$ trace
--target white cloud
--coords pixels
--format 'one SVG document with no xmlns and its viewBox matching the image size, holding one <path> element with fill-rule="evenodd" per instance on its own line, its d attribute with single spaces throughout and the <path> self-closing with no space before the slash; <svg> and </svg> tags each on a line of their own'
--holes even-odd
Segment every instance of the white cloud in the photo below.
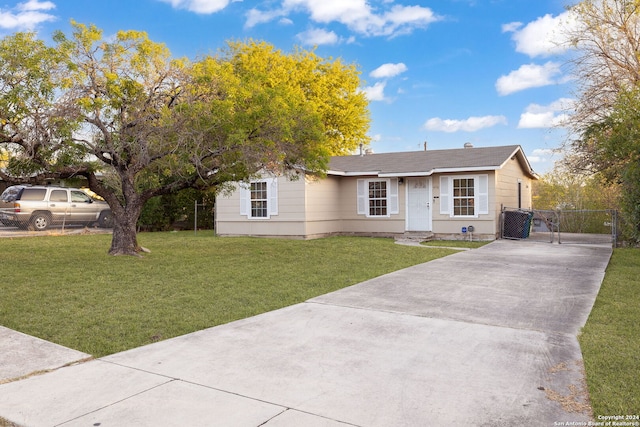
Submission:
<svg viewBox="0 0 640 427">
<path fill-rule="evenodd" d="M 221 11 L 231 3 L 231 0 L 159 0 L 171 4 L 172 7 L 179 9 L 183 9 L 200 14 L 210 14 Z"/>
<path fill-rule="evenodd" d="M 574 100 L 566 98 L 561 98 L 548 105 L 530 104 L 525 111 L 520 117 L 518 128 L 526 129 L 527 128 L 544 128 L 561 127 L 566 120 L 569 112 L 573 107 Z"/>
<path fill-rule="evenodd" d="M 56 7 L 54 3 L 50 1 L 43 1 L 43 2 L 36 0 L 30 0 L 24 3 L 20 3 L 17 5 L 17 9 L 23 11 L 49 10 L 54 9 Z"/>
<path fill-rule="evenodd" d="M 282 11 L 270 11 L 264 12 L 254 8 L 249 10 L 246 14 L 245 28 L 250 28 L 256 25 L 269 22 L 273 20 L 282 16 Z"/>
<path fill-rule="evenodd" d="M 423 127 L 427 130 L 432 131 L 438 131 L 450 133 L 461 131 L 470 132 L 474 132 L 486 128 L 495 126 L 500 124 L 507 125 L 507 120 L 505 116 L 499 115 L 501 116 L 494 116 L 472 117 L 462 120 L 445 119 L 437 118 L 432 118 L 426 121 Z"/>
<path fill-rule="evenodd" d="M 340 39 L 337 34 L 332 31 L 328 31 L 323 29 L 311 29 L 304 32 L 297 34 L 297 38 L 305 45 L 309 45 L 313 46 L 320 45 L 333 45 L 339 43 Z"/>
<path fill-rule="evenodd" d="M 44 22 L 56 21 L 56 17 L 42 11 L 48 11 L 56 7 L 53 2 L 47 1 L 30 0 L 24 3 L 20 3 L 12 10 L 4 10 L 0 8 L 0 28 L 15 31 L 32 30 L 38 25 Z"/>
<path fill-rule="evenodd" d="M 287 15 L 294 12 L 305 12 L 309 14 L 312 21 L 322 24 L 327 24 L 337 22 L 347 26 L 351 31 L 366 36 L 387 36 L 391 37 L 409 33 L 418 28 L 423 28 L 442 19 L 430 9 L 422 6 L 408 6 L 394 5 L 390 2 L 385 2 L 375 11 L 366 0 L 282 0 L 281 6 L 273 11 L 261 12 L 254 9 L 253 15 L 247 18 L 254 18 L 259 15 L 262 19 L 248 19 L 245 26 L 250 27 L 274 18 Z M 180 0 L 163 0 L 176 2 Z"/>
<path fill-rule="evenodd" d="M 534 155 L 540 156 L 543 155 L 552 155 L 554 154 L 554 150 L 550 149 L 534 149 L 532 153 Z"/>
<path fill-rule="evenodd" d="M 362 91 L 365 95 L 369 101 L 382 101 L 386 100 L 384 94 L 384 90 L 387 82 L 378 82 L 371 86 L 365 87 Z"/>
<path fill-rule="evenodd" d="M 513 32 L 512 38 L 516 44 L 516 51 L 527 55 L 531 57 L 546 57 L 551 55 L 564 53 L 569 47 L 565 35 L 567 30 L 575 27 L 576 21 L 573 17 L 572 12 L 567 11 L 555 17 L 549 14 L 541 17 L 523 26 L 523 23 L 515 22 L 503 25 L 503 32 Z"/>
<path fill-rule="evenodd" d="M 517 128 L 548 128 L 553 126 L 554 116 L 554 112 L 536 113 L 532 113 L 526 112 L 521 114 L 519 123 Z"/>
<path fill-rule="evenodd" d="M 512 23 L 504 24 L 502 26 L 502 31 L 503 33 L 510 32 L 515 32 L 524 25 L 520 22 L 510 22 Z"/>
<path fill-rule="evenodd" d="M 550 161 L 554 154 L 554 150 L 550 149 L 534 149 L 531 154 L 527 155 L 527 159 L 528 159 L 530 163 L 545 163 Z"/>
<path fill-rule="evenodd" d="M 391 63 L 386 63 L 373 70 L 369 75 L 374 78 L 380 79 L 385 78 L 390 78 L 398 75 L 403 73 L 408 70 L 408 69 L 404 63 L 399 63 L 395 64 Z"/>
<path fill-rule="evenodd" d="M 522 65 L 518 70 L 513 71 L 507 75 L 499 78 L 496 83 L 496 89 L 500 95 L 506 95 L 526 89 L 545 86 L 553 84 L 557 82 L 554 78 L 561 73 L 560 64 L 556 62 L 549 61 L 543 65 L 531 64 Z"/>
</svg>

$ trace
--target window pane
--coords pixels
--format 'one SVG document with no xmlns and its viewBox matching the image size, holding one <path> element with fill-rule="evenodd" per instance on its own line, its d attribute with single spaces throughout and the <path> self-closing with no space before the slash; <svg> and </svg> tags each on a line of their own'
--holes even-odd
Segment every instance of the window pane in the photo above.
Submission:
<svg viewBox="0 0 640 427">
<path fill-rule="evenodd" d="M 50 196 L 50 201 L 53 202 L 67 202 L 68 200 L 67 191 L 65 190 L 52 190 Z"/>
<path fill-rule="evenodd" d="M 251 217 L 258 218 L 264 218 L 268 217 L 267 185 L 267 182 L 255 182 L 251 184 L 250 192 L 251 194 Z"/>
<path fill-rule="evenodd" d="M 46 192 L 46 189 L 33 189 L 28 188 L 24 189 L 20 198 L 22 200 L 36 201 L 40 201 L 44 200 Z M 65 200 L 66 202 L 66 198 L 65 196 Z"/>
<path fill-rule="evenodd" d="M 369 197 L 369 216 L 387 216 L 387 181 L 368 181 Z"/>
<path fill-rule="evenodd" d="M 74 202 L 88 202 L 91 200 L 89 196 L 85 193 L 81 191 L 71 191 L 71 201 Z"/>
<path fill-rule="evenodd" d="M 474 206 L 475 202 L 474 193 L 474 178 L 461 178 L 459 179 L 453 179 L 453 198 L 454 216 L 473 216 L 475 212 Z"/>
</svg>

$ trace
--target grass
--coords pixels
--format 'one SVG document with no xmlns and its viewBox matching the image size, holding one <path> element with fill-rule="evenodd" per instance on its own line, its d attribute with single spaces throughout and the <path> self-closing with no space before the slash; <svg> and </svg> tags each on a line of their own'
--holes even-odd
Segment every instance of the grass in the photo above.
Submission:
<svg viewBox="0 0 640 427">
<path fill-rule="evenodd" d="M 215 238 L 212 233 L 144 233 L 139 236 L 140 243 L 153 251 L 143 258 L 107 256 L 110 235 L 50 236 L 0 240 L 0 267 L 3 275 L 0 285 L 0 324 L 98 357 L 287 306 L 399 269 L 451 254 L 457 251 L 436 247 L 429 250 L 394 244 L 392 240 L 342 237 L 305 241 L 241 238 Z M 634 415 L 640 413 L 640 383 L 637 378 L 640 367 L 640 251 L 636 249 L 615 249 L 597 300 L 580 337 L 591 400 L 595 415 Z M 428 242 L 434 246 L 476 247 L 487 242 L 446 242 Z"/>
<path fill-rule="evenodd" d="M 390 239 L 339 237 L 307 241 L 245 238 L 217 238 L 210 232 L 144 233 L 139 235 L 140 244 L 153 250 L 143 258 L 108 256 L 111 235 L 47 236 L 1 240 L 0 263 L 2 275 L 0 286 L 0 324 L 98 357 L 243 318 L 297 303 L 389 272 L 451 254 L 456 251 L 445 249 L 428 250 L 394 244 Z"/>
<path fill-rule="evenodd" d="M 584 359 L 588 387 L 595 416 L 602 415 L 640 415 L 640 383 L 638 379 L 640 365 L 640 250 L 628 248 L 615 249 L 593 309 L 579 339 Z"/>
</svg>

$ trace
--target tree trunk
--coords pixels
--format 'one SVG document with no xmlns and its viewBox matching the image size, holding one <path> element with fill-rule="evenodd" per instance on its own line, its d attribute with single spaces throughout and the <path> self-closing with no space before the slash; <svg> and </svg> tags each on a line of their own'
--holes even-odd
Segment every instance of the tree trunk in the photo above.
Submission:
<svg viewBox="0 0 640 427">
<path fill-rule="evenodd" d="M 109 251 L 109 255 L 129 255 L 138 256 L 141 249 L 137 241 L 137 223 L 142 209 L 143 203 L 138 200 L 137 203 L 133 203 L 118 209 L 112 209 L 113 219 L 114 223 L 111 247 Z"/>
</svg>

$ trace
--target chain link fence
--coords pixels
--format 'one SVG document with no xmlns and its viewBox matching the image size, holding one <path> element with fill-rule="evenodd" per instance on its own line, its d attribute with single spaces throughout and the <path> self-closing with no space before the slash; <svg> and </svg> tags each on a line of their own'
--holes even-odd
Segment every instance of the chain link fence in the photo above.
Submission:
<svg viewBox="0 0 640 427">
<path fill-rule="evenodd" d="M 616 210 L 527 210 L 512 208 L 503 208 L 501 215 L 501 238 L 508 239 L 527 239 L 550 242 L 580 244 L 609 244 L 616 246 L 618 238 L 618 214 Z"/>
</svg>

